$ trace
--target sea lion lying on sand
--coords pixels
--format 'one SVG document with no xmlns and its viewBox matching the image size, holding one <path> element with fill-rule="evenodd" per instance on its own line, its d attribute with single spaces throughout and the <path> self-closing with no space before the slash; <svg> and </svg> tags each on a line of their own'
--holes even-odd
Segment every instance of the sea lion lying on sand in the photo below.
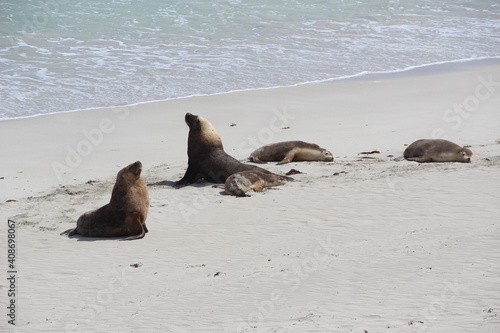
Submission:
<svg viewBox="0 0 500 333">
<path fill-rule="evenodd" d="M 459 162 L 470 163 L 473 153 L 468 148 L 462 147 L 450 141 L 441 139 L 422 139 L 414 142 L 407 147 L 404 152 L 404 158 L 411 161 L 424 162 Z"/>
<path fill-rule="evenodd" d="M 278 161 L 278 164 L 283 164 L 295 161 L 333 161 L 334 158 L 331 152 L 315 144 L 302 141 L 286 141 L 277 143 L 266 145 L 257 149 L 250 155 L 249 160 L 253 162 L 260 163 L 270 161 Z"/>
<path fill-rule="evenodd" d="M 238 196 L 250 196 L 246 193 L 252 190 L 256 192 L 263 191 L 264 187 L 278 186 L 284 184 L 288 181 L 293 180 L 292 178 L 269 173 L 264 173 L 257 171 L 243 171 L 230 175 L 226 181 L 224 187 L 226 194 Z"/>
</svg>

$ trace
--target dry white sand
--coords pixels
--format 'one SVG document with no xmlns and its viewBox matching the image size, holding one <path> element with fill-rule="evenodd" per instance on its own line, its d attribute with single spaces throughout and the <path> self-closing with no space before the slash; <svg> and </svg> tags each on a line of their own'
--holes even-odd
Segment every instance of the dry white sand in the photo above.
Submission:
<svg viewBox="0 0 500 333">
<path fill-rule="evenodd" d="M 119 108 L 103 109 L 0 122 L 0 167 L 1 269 L 7 277 L 7 219 L 16 222 L 16 329 L 7 323 L 8 279 L 0 281 L 1 331 L 38 332 L 500 332 L 500 64 L 456 66 L 443 72 L 440 66 L 399 74 L 344 81 L 183 99 Z M 243 199 L 222 195 L 221 190 L 205 182 L 175 190 L 171 185 L 183 176 L 187 164 L 186 147 L 188 129 L 183 120 L 187 111 L 207 117 L 220 133 L 227 152 L 243 161 L 253 149 L 271 142 L 294 140 L 312 141 L 334 152 L 334 163 L 304 162 L 276 166 L 273 162 L 263 166 L 281 174 L 293 168 L 305 173 L 294 176 L 296 181 Z M 58 233 L 74 226 L 80 214 L 108 203 L 117 170 L 138 159 L 145 165 L 143 176 L 149 185 L 151 205 L 147 223 L 150 232 L 141 240 L 66 238 Z M 421 164 L 395 160 L 408 144 L 419 138 L 446 138 L 473 150 L 473 163 Z M 379 150 L 365 158 L 359 152 Z"/>
</svg>

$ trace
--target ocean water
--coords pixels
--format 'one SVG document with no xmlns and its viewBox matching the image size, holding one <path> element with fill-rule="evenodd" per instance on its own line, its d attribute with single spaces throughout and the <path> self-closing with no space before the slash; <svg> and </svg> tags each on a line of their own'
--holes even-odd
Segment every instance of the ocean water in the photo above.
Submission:
<svg viewBox="0 0 500 333">
<path fill-rule="evenodd" d="M 405 70 L 409 67 L 442 62 L 500 56 L 500 1 L 486 0 L 467 1 L 459 0 L 405 1 L 357 0 L 227 0 L 217 1 L 195 0 L 173 1 L 167 0 L 1 0 L 0 5 L 0 120 L 99 107 L 125 105 L 197 95 L 213 94 L 237 90 L 281 86 L 353 76 L 361 73 Z"/>
</svg>

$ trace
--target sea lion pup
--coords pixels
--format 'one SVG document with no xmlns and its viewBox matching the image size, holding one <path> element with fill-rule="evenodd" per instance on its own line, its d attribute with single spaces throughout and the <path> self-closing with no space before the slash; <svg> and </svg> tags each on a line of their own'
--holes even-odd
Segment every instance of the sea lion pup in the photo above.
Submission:
<svg viewBox="0 0 500 333">
<path fill-rule="evenodd" d="M 141 176 L 142 168 L 142 163 L 138 161 L 125 167 L 118 172 L 115 183 L 109 203 L 102 207 L 85 213 L 78 218 L 76 228 L 65 231 L 61 235 L 66 234 L 70 237 L 76 234 L 89 237 L 116 237 L 129 236 L 125 240 L 139 239 L 144 237 L 148 230 L 145 223 L 149 206 L 149 196 L 147 187 L 145 182 Z"/>
<path fill-rule="evenodd" d="M 250 155 L 249 160 L 253 162 L 260 163 L 271 161 L 278 161 L 278 164 L 283 164 L 295 161 L 333 161 L 334 158 L 331 152 L 315 144 L 302 141 L 286 141 L 277 143 L 266 145 L 257 149 Z"/>
<path fill-rule="evenodd" d="M 224 187 L 226 194 L 243 197 L 248 196 L 246 193 L 252 190 L 256 192 L 261 192 L 266 187 L 277 186 L 285 184 L 288 180 L 292 180 L 292 178 L 268 173 L 264 173 L 257 171 L 243 171 L 230 175 L 226 181 Z"/>
<path fill-rule="evenodd" d="M 439 139 L 422 139 L 414 142 L 407 147 L 404 152 L 404 158 L 411 161 L 424 162 L 459 162 L 470 163 L 473 153 L 468 149 L 447 140 Z"/>
<path fill-rule="evenodd" d="M 209 121 L 203 117 L 187 113 L 185 116 L 185 121 L 189 127 L 188 144 L 188 167 L 183 178 L 176 183 L 176 187 L 180 187 L 191 184 L 200 179 L 204 179 L 209 182 L 218 183 L 225 183 L 226 179 L 232 174 L 243 171 L 256 170 L 266 173 L 271 173 L 259 167 L 242 163 L 229 155 L 224 151 L 221 139 L 218 133 Z"/>
</svg>

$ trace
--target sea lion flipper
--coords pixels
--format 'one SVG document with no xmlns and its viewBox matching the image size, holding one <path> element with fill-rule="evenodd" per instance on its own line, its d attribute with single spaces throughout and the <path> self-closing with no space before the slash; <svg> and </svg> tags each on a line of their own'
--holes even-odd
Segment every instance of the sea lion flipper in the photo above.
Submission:
<svg viewBox="0 0 500 333">
<path fill-rule="evenodd" d="M 292 162 L 294 157 L 295 157 L 295 153 L 291 152 L 287 154 L 281 161 L 276 164 L 279 165 L 280 165 Z"/>
<path fill-rule="evenodd" d="M 276 164 L 279 165 L 289 163 L 293 161 L 297 153 L 298 149 L 294 148 L 295 149 L 291 149 L 281 161 Z"/>
<path fill-rule="evenodd" d="M 138 235 L 128 237 L 120 240 L 121 241 L 133 240 L 140 239 L 144 238 L 145 234 L 145 233 L 144 229 L 143 232 Z"/>
<path fill-rule="evenodd" d="M 265 164 L 266 162 L 261 160 L 260 158 L 256 156 L 252 156 L 251 158 L 250 156 L 250 161 L 256 163 L 261 164 Z"/>
<path fill-rule="evenodd" d="M 121 239 L 121 241 L 130 240 L 142 239 L 148 231 L 146 227 L 141 225 L 142 231 L 137 235 L 130 236 L 123 239 Z"/>
<path fill-rule="evenodd" d="M 132 212 L 128 214 L 124 224 L 128 226 L 129 233 L 133 235 L 123 239 L 121 240 L 129 240 L 142 239 L 148 231 L 148 230 L 143 219 L 142 218 L 141 214 L 138 212 Z M 133 234 L 136 233 L 135 235 Z"/>
<path fill-rule="evenodd" d="M 74 235 L 77 234 L 77 228 L 72 228 L 70 229 L 69 229 L 65 231 L 60 233 L 60 235 L 65 236 L 63 235 L 68 235 L 66 236 L 70 237 Z"/>
<path fill-rule="evenodd" d="M 410 157 L 406 158 L 406 160 L 411 161 L 419 162 L 420 163 L 425 162 L 429 162 L 429 160 L 424 157 L 420 156 L 421 157 Z"/>
<path fill-rule="evenodd" d="M 253 186 L 253 191 L 258 192 L 262 192 L 264 188 L 263 184 L 262 183 L 258 183 Z"/>
<path fill-rule="evenodd" d="M 185 175 L 182 179 L 178 180 L 180 181 L 175 182 L 174 187 L 178 189 L 183 187 L 194 183 L 195 181 L 191 176 L 187 174 L 187 171 Z"/>
<path fill-rule="evenodd" d="M 192 166 L 188 166 L 184 176 L 180 180 L 175 183 L 174 187 L 176 188 L 180 188 L 194 183 L 198 180 L 202 178 L 203 178 L 201 174 L 195 170 Z"/>
</svg>

